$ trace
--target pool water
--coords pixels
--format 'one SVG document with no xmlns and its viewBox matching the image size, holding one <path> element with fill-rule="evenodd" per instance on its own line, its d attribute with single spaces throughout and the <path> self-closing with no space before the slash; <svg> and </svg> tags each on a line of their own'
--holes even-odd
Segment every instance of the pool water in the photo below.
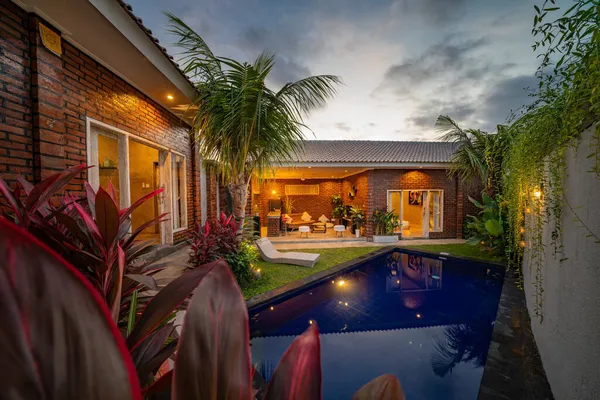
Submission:
<svg viewBox="0 0 600 400">
<path fill-rule="evenodd" d="M 268 380 L 286 349 L 312 323 L 317 323 L 321 334 L 321 358 L 324 399 L 350 399 L 355 391 L 372 379 L 382 374 L 391 373 L 398 377 L 409 400 L 459 399 L 466 400 L 477 398 L 500 296 L 504 275 L 503 267 L 482 263 L 476 263 L 397 250 L 391 252 L 313 286 L 288 298 L 250 310 L 250 326 L 252 359 L 259 372 Z"/>
</svg>

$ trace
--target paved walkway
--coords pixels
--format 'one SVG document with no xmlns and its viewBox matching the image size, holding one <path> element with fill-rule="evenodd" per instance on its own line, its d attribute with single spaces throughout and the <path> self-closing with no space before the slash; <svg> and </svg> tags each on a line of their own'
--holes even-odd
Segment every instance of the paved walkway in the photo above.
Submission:
<svg viewBox="0 0 600 400">
<path fill-rule="evenodd" d="M 325 242 L 327 243 L 311 242 L 309 238 L 305 243 L 273 244 L 279 250 L 315 249 L 334 248 L 360 247 L 381 246 L 383 245 L 401 247 L 421 245 L 432 245 L 455 244 L 459 244 L 466 243 L 466 241 L 462 239 L 443 239 L 401 240 L 396 243 L 390 244 L 367 242 Z"/>
</svg>

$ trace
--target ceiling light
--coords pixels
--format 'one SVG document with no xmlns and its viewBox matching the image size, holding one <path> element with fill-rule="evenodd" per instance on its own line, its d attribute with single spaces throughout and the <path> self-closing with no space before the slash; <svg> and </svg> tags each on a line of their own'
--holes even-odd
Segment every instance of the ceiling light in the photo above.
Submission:
<svg viewBox="0 0 600 400">
<path fill-rule="evenodd" d="M 169 100 L 173 100 L 174 99 L 173 95 L 169 94 L 167 96 L 168 101 Z"/>
</svg>

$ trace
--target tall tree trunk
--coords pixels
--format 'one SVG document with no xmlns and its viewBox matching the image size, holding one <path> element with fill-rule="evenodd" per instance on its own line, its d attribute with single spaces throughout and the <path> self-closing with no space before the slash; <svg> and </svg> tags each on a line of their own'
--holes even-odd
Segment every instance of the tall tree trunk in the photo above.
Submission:
<svg viewBox="0 0 600 400">
<path fill-rule="evenodd" d="M 247 203 L 248 191 L 248 183 L 244 181 L 240 183 L 232 183 L 226 184 L 229 190 L 232 198 L 233 211 L 233 215 L 236 220 L 239 224 L 239 228 L 238 233 L 241 233 L 243 228 L 242 224 L 245 217 L 245 211 Z"/>
</svg>

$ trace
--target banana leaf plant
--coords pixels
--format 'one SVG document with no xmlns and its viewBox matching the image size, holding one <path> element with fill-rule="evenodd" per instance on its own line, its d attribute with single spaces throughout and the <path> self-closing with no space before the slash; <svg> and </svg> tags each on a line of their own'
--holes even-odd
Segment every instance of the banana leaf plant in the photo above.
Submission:
<svg viewBox="0 0 600 400">
<path fill-rule="evenodd" d="M 502 253 L 505 248 L 507 240 L 506 234 L 509 228 L 507 215 L 506 204 L 498 194 L 495 198 L 490 197 L 486 192 L 482 192 L 482 203 L 469 196 L 469 199 L 475 206 L 481 210 L 477 216 L 467 215 L 470 219 L 467 223 L 467 228 L 469 232 L 467 243 L 471 245 L 477 246 L 487 251 L 495 253 Z"/>
<path fill-rule="evenodd" d="M 80 272 L 45 244 L 23 229 L 0 217 L 0 320 L 0 383 L 2 390 L 13 398 L 90 399 L 115 400 L 151 398 L 158 393 L 170 393 L 172 399 L 254 399 L 249 341 L 248 316 L 243 297 L 227 264 L 221 260 L 189 271 L 164 288 L 148 303 L 128 337 L 124 339 L 101 295 Z M 305 333 L 296 339 L 285 353 L 267 387 L 264 399 L 304 400 L 321 398 L 320 342 L 316 325 L 312 325 Z M 176 343 L 175 365 L 147 387 L 142 386 L 130 352 L 143 345 L 148 333 L 163 322 L 166 314 L 180 304 L 193 291 L 184 319 L 181 336 Z M 368 383 L 355 394 L 353 399 L 405 399 L 400 384 L 393 375 L 385 375 Z M 154 365 L 164 364 L 157 359 Z"/>
</svg>

